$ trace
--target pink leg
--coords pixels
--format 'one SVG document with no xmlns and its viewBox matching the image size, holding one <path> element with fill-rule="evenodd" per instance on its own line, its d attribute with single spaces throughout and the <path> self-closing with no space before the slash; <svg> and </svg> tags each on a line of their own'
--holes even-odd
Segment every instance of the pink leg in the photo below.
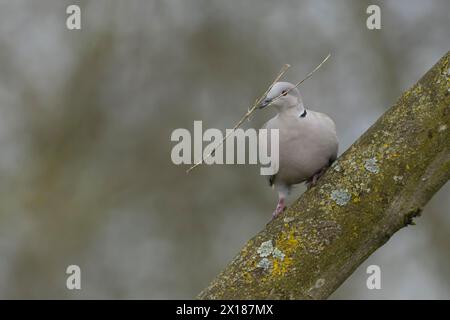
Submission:
<svg viewBox="0 0 450 320">
<path fill-rule="evenodd" d="M 285 202 L 285 198 L 283 197 L 279 197 L 279 200 L 276 208 L 272 215 L 272 219 L 274 219 L 280 215 L 283 212 L 286 207 Z"/>
</svg>

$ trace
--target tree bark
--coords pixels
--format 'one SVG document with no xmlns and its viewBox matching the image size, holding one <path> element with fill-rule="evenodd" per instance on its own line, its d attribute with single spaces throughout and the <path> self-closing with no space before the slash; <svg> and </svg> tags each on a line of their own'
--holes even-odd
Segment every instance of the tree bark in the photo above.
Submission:
<svg viewBox="0 0 450 320">
<path fill-rule="evenodd" d="M 325 299 L 339 287 L 368 256 L 385 243 L 395 232 L 413 222 L 413 218 L 419 215 L 427 202 L 450 178 L 450 52 L 448 52 L 414 86 L 403 94 L 399 100 L 338 159 L 314 187 L 306 192 L 287 210 L 247 243 L 237 256 L 199 295 L 199 299 Z"/>
</svg>

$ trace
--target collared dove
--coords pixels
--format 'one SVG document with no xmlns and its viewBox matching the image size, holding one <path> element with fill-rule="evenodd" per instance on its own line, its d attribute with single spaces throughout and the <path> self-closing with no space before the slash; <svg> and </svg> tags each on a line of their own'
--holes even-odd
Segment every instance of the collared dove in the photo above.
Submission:
<svg viewBox="0 0 450 320">
<path fill-rule="evenodd" d="M 269 184 L 278 190 L 278 204 L 273 214 L 273 218 L 277 217 L 286 207 L 285 200 L 290 191 L 292 185 L 306 181 L 308 188 L 314 186 L 319 178 L 334 161 L 337 157 L 338 143 L 334 121 L 325 114 L 306 109 L 303 104 L 301 96 L 298 90 L 293 84 L 286 82 L 277 82 L 271 89 L 259 107 L 261 109 L 269 105 L 273 105 L 279 113 L 262 127 L 268 129 L 279 129 L 279 171 L 269 179 Z M 268 142 L 270 145 L 270 135 L 268 135 Z"/>
</svg>

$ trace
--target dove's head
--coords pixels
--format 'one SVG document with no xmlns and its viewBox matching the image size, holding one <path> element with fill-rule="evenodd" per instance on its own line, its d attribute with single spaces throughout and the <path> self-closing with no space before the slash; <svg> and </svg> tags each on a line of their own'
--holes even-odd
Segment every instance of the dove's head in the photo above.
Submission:
<svg viewBox="0 0 450 320">
<path fill-rule="evenodd" d="M 292 84 L 288 82 L 276 82 L 259 106 L 259 109 L 261 109 L 271 105 L 275 106 L 279 111 L 283 110 L 288 109 L 292 107 L 297 107 L 298 105 L 302 105 L 302 101 L 300 93 L 298 89 Z"/>
</svg>

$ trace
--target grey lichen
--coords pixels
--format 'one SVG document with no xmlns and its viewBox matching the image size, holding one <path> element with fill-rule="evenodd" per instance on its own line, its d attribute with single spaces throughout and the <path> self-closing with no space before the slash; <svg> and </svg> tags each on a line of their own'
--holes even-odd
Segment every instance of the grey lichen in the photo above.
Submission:
<svg viewBox="0 0 450 320">
<path fill-rule="evenodd" d="M 339 206 L 343 206 L 347 204 L 351 199 L 351 194 L 347 192 L 349 191 L 346 189 L 341 189 L 337 190 L 333 190 L 331 194 L 331 199 L 333 199 Z"/>
<path fill-rule="evenodd" d="M 286 217 L 282 220 L 286 223 L 289 223 L 295 220 L 295 218 L 293 217 Z"/>
<path fill-rule="evenodd" d="M 285 256 L 285 255 L 282 251 L 277 248 L 275 248 L 272 253 L 273 257 L 278 259 L 282 261 L 284 260 Z"/>
<path fill-rule="evenodd" d="M 325 279 L 321 278 L 317 280 L 314 287 L 317 289 L 321 287 L 325 284 Z"/>
<path fill-rule="evenodd" d="M 268 270 L 272 267 L 272 263 L 269 259 L 265 258 L 264 258 L 260 260 L 257 265 L 258 268 L 261 268 L 267 271 Z"/>
<path fill-rule="evenodd" d="M 364 166 L 366 170 L 372 173 L 376 173 L 375 174 L 379 172 L 379 168 L 377 164 L 377 159 L 375 158 L 369 158 L 371 159 L 366 159 L 365 162 Z"/>
<path fill-rule="evenodd" d="M 331 166 L 332 167 L 334 171 L 339 172 L 341 171 L 341 167 L 336 160 Z"/>
<path fill-rule="evenodd" d="M 393 179 L 396 183 L 397 181 L 397 183 L 402 181 L 403 180 L 403 176 L 399 176 L 395 175 L 394 174 Z"/>
<path fill-rule="evenodd" d="M 325 279 L 321 278 L 320 278 L 318 279 L 317 279 L 313 286 L 309 288 L 308 293 L 310 298 L 317 298 L 316 293 L 317 295 L 318 290 L 325 284 Z"/>
<path fill-rule="evenodd" d="M 273 250 L 274 250 L 272 242 L 272 240 L 268 240 L 268 241 L 263 242 L 257 250 L 257 254 L 258 253 L 260 257 L 267 257 L 272 254 Z"/>
</svg>

